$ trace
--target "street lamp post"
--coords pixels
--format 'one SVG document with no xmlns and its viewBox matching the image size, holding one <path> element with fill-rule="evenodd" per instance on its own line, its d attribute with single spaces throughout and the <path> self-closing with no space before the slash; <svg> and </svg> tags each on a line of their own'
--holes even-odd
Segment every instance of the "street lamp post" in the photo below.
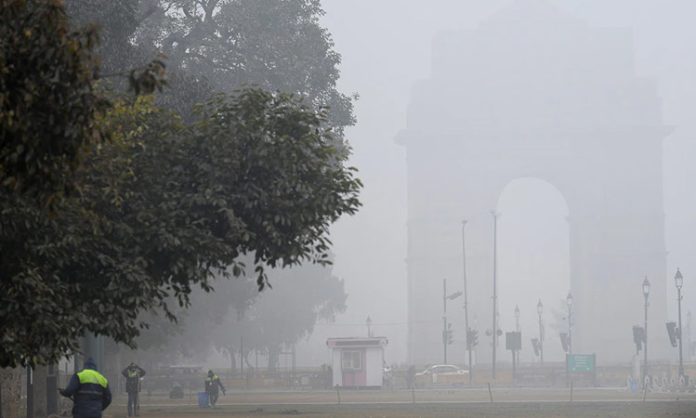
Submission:
<svg viewBox="0 0 696 418">
<path fill-rule="evenodd" d="M 648 301 L 650 290 L 650 283 L 648 280 L 647 275 L 642 284 L 642 290 L 644 297 L 644 339 L 645 337 L 644 346 L 644 359 L 643 372 L 642 379 L 644 388 L 646 385 L 646 378 L 648 375 L 648 308 L 649 304 Z"/>
<path fill-rule="evenodd" d="M 571 293 L 569 291 L 569 293 L 566 299 L 568 310 L 568 353 L 572 355 L 572 310 L 573 298 Z"/>
<path fill-rule="evenodd" d="M 683 361 L 682 338 L 682 325 L 681 308 L 681 304 L 682 298 L 681 291 L 683 284 L 683 276 L 678 268 L 674 278 L 678 294 L 678 323 L 679 331 L 678 335 L 679 339 L 679 374 L 680 382 L 684 374 Z"/>
<path fill-rule="evenodd" d="M 462 220 L 462 255 L 464 287 L 463 289 L 464 303 L 464 311 L 466 334 L 466 347 L 468 359 L 469 382 L 470 386 L 473 382 L 473 370 L 472 359 L 473 341 L 471 341 L 471 335 L 469 324 L 469 316 L 468 295 L 466 253 L 466 243 L 465 232 L 467 220 Z"/>
<path fill-rule="evenodd" d="M 543 343 L 544 339 L 543 326 L 542 318 L 543 310 L 543 305 L 540 298 L 537 305 L 538 320 L 539 322 L 539 342 L 540 360 L 542 367 L 544 362 L 543 351 Z"/>
<path fill-rule="evenodd" d="M 514 312 L 516 323 L 516 332 L 520 333 L 520 310 L 518 305 L 516 305 L 515 308 Z M 517 361 L 518 366 L 519 364 L 519 349 L 515 354 L 515 355 Z"/>
</svg>

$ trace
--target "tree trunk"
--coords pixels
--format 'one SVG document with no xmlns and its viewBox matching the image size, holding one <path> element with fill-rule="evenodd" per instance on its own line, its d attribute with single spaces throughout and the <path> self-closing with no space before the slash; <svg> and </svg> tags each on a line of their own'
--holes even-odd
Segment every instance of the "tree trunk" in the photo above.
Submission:
<svg viewBox="0 0 696 418">
<path fill-rule="evenodd" d="M 0 406 L 3 418 L 12 418 L 19 417 L 20 404 L 21 400 L 21 377 L 22 369 L 0 369 L 0 384 L 1 398 Z"/>
<path fill-rule="evenodd" d="M 236 376 L 237 372 L 237 368 L 235 354 L 235 349 L 232 347 L 228 348 L 228 349 L 230 360 L 230 364 L 231 374 L 232 376 Z"/>
<path fill-rule="evenodd" d="M 35 418 L 43 418 L 47 416 L 47 381 L 48 371 L 46 366 L 36 366 L 33 370 L 33 394 L 34 414 Z"/>
</svg>

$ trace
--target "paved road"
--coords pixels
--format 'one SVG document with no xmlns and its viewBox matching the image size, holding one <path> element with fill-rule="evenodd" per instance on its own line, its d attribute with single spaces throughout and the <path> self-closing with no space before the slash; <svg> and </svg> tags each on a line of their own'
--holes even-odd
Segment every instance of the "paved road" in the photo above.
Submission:
<svg viewBox="0 0 696 418">
<path fill-rule="evenodd" d="M 622 388 L 582 388 L 574 390 L 571 404 L 569 389 L 542 389 L 492 388 L 490 395 L 487 388 L 426 390 L 410 391 L 367 390 L 324 391 L 235 391 L 221 397 L 217 409 L 199 409 L 192 394 L 181 400 L 170 400 L 163 396 L 142 397 L 142 417 L 198 418 L 243 417 L 263 418 L 289 415 L 311 417 L 334 417 L 341 418 L 364 417 L 406 418 L 417 417 L 556 418 L 662 418 L 696 418 L 696 394 L 658 393 L 648 393 L 643 403 L 641 393 L 633 394 Z M 111 418 L 125 417 L 125 402 L 121 397 L 109 410 Z M 494 402 L 490 402 L 491 394 Z"/>
<path fill-rule="evenodd" d="M 201 418 L 244 417 L 263 418 L 280 417 L 289 415 L 310 418 L 326 417 L 343 418 L 369 417 L 374 418 L 458 417 L 505 418 L 691 418 L 696 417 L 696 401 L 653 401 L 649 402 L 631 401 L 614 402 L 610 401 L 592 401 L 568 402 L 554 401 L 552 402 L 505 402 L 497 403 L 467 402 L 406 404 L 388 403 L 325 405 L 308 404 L 298 405 L 245 405 L 221 406 L 214 409 L 202 409 L 186 406 L 159 408 L 151 406 L 142 408 L 140 417 L 167 418 Z M 109 418 L 121 418 L 126 416 L 112 406 Z M 121 411 L 126 411 L 124 406 Z"/>
</svg>

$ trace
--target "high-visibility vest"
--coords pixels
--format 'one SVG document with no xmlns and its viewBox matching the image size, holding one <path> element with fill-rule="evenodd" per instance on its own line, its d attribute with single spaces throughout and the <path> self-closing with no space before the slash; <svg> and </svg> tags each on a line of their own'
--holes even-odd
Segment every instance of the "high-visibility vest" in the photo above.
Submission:
<svg viewBox="0 0 696 418">
<path fill-rule="evenodd" d="M 91 369 L 85 369 L 77 373 L 80 384 L 97 384 L 104 388 L 108 387 L 108 381 L 103 375 L 96 371 Z"/>
</svg>

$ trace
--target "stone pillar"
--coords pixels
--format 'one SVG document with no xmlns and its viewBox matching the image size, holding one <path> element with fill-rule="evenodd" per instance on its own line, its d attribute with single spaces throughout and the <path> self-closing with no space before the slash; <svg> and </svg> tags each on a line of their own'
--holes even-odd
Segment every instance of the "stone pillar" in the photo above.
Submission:
<svg viewBox="0 0 696 418">
<path fill-rule="evenodd" d="M 0 389 L 2 392 L 2 401 L 0 404 L 0 409 L 2 412 L 2 418 L 14 418 L 19 417 L 20 404 L 21 400 L 21 377 L 22 369 L 0 369 Z"/>
</svg>

